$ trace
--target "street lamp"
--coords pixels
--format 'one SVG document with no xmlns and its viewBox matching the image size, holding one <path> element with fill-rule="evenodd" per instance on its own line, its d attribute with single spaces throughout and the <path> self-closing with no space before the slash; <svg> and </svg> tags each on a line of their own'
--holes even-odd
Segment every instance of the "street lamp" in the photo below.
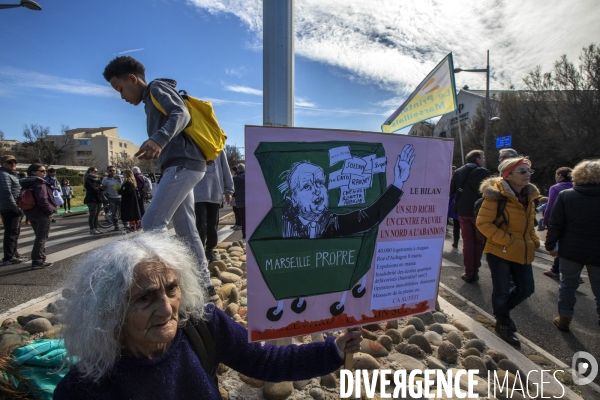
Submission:
<svg viewBox="0 0 600 400">
<path fill-rule="evenodd" d="M 489 114 L 489 79 L 490 75 L 489 54 L 489 49 L 487 52 L 487 68 L 483 69 L 466 69 L 456 68 L 452 71 L 455 73 L 466 72 L 473 72 L 486 73 L 486 91 L 485 114 L 484 128 L 483 147 L 483 151 L 485 155 L 487 148 L 487 137 L 489 122 L 490 121 Z M 491 119 L 496 121 L 497 116 Z"/>
<path fill-rule="evenodd" d="M 20 0 L 20 4 L 0 4 L 0 9 L 10 8 L 23 7 L 27 8 L 31 10 L 39 11 L 43 9 L 41 7 L 39 4 L 32 0 Z"/>
</svg>

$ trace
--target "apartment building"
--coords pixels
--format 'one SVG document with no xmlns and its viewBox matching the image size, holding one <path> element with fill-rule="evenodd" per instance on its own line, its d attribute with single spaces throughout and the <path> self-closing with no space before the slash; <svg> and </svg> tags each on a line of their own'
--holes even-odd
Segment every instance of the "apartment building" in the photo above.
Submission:
<svg viewBox="0 0 600 400">
<path fill-rule="evenodd" d="M 109 165 L 116 163 L 120 159 L 125 157 L 132 158 L 139 149 L 138 145 L 118 137 L 118 127 L 101 127 L 99 128 L 78 128 L 65 131 L 65 135 L 49 135 L 46 139 L 54 142 L 56 148 L 63 149 L 72 162 L 78 164 L 85 163 L 96 166 L 100 168 L 105 168 Z"/>
</svg>

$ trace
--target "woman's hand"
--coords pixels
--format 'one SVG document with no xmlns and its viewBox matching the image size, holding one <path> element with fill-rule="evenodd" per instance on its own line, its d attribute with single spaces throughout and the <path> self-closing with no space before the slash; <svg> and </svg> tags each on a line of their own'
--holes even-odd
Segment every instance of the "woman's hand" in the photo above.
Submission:
<svg viewBox="0 0 600 400">
<path fill-rule="evenodd" d="M 559 250 L 552 250 L 549 252 L 551 256 L 556 257 L 558 257 L 559 256 L 558 251 Z"/>
<path fill-rule="evenodd" d="M 336 338 L 335 342 L 339 350 L 344 353 L 355 353 L 359 351 L 362 340 L 362 335 L 360 330 L 351 330 L 347 329 Z"/>
</svg>

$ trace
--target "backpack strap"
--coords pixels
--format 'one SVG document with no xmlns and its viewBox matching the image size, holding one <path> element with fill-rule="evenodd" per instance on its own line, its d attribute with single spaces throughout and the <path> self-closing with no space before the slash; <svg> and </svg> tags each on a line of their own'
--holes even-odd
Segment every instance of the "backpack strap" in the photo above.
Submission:
<svg viewBox="0 0 600 400">
<path fill-rule="evenodd" d="M 216 345 L 205 322 L 201 319 L 188 320 L 183 330 L 193 350 L 198 357 L 204 370 L 208 372 L 208 373 L 218 387 L 218 378 L 216 374 L 218 366 L 218 363 L 216 359 Z"/>
<path fill-rule="evenodd" d="M 497 225 L 499 229 L 502 225 L 508 225 L 508 222 L 504 214 L 505 207 L 507 202 L 506 198 L 503 198 L 498 200 L 497 205 L 496 220 L 500 217 L 502 217 L 502 222 L 501 220 L 500 225 Z"/>
</svg>

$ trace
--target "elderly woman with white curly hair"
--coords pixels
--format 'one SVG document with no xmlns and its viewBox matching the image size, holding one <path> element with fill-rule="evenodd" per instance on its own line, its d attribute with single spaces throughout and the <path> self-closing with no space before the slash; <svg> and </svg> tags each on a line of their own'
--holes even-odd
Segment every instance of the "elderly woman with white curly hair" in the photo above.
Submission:
<svg viewBox="0 0 600 400">
<path fill-rule="evenodd" d="M 146 233 L 136 237 L 117 241 L 100 248 L 79 262 L 68 282 L 70 287 L 66 310 L 63 314 L 65 346 L 71 358 L 78 360 L 54 391 L 54 399 L 184 399 L 188 398 L 221 399 L 219 390 L 209 371 L 205 370 L 196 346 L 185 327 L 202 319 L 213 341 L 216 352 L 216 360 L 250 377 L 273 382 L 299 380 L 326 375 L 342 366 L 344 352 L 353 353 L 360 349 L 361 333 L 356 331 L 345 331 L 338 336 L 328 338 L 325 342 L 277 347 L 273 345 L 247 342 L 248 332 L 212 304 L 205 304 L 197 267 L 189 249 L 178 240 L 159 233 Z"/>
</svg>

